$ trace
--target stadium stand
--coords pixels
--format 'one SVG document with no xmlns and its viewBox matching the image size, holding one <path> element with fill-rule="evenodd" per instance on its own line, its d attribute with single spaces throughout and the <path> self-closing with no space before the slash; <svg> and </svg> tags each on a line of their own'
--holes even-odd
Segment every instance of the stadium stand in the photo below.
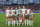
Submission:
<svg viewBox="0 0 40 27">
<path fill-rule="evenodd" d="M 34 0 L 32 1 L 36 4 L 39 4 L 39 0 Z"/>
<path fill-rule="evenodd" d="M 29 3 L 33 3 L 33 0 L 29 0 Z"/>
<path fill-rule="evenodd" d="M 24 4 L 28 4 L 29 2 L 29 0 L 24 0 Z"/>
<path fill-rule="evenodd" d="M 8 4 L 22 4 L 23 0 L 9 0 L 7 3 Z M 39 4 L 40 3 L 39 0 L 24 0 L 24 4 L 32 3 Z M 6 4 L 6 1 L 7 0 L 2 1 L 4 0 L 0 0 L 0 4 Z"/>
<path fill-rule="evenodd" d="M 32 3 L 36 3 L 32 5 L 30 4 L 28 7 L 32 10 L 34 11 L 32 12 L 40 12 L 40 4 L 39 0 L 31 0 L 33 1 L 29 0 L 24 0 L 24 4 Z M 6 6 L 5 5 L 1 5 L 2 4 L 6 4 L 6 1 L 7 0 L 0 0 L 0 8 L 0 12 L 5 12 L 6 8 Z M 7 3 L 8 4 L 22 4 L 23 0 L 9 0 Z M 26 5 L 25 5 L 26 7 L 28 6 Z M 9 5 L 10 6 L 11 8 L 11 5 Z M 13 6 L 14 7 L 15 7 L 15 5 Z M 17 6 L 18 8 L 18 5 Z M 21 5 L 21 6 L 22 6 L 23 5 Z M 16 8 L 14 8 L 14 9 L 15 9 Z"/>
</svg>

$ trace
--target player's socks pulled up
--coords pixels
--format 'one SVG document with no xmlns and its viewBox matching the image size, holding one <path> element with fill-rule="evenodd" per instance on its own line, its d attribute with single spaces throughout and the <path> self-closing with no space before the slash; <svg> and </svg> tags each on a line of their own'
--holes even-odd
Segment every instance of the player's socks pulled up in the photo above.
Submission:
<svg viewBox="0 0 40 27">
<path fill-rule="evenodd" d="M 29 19 L 29 24 L 31 27 L 31 21 Z"/>
<path fill-rule="evenodd" d="M 26 25 L 26 19 L 25 21 L 25 27 Z"/>
<path fill-rule="evenodd" d="M 31 21 L 32 27 L 33 25 L 33 21 Z"/>
<path fill-rule="evenodd" d="M 20 27 L 20 22 L 19 25 Z"/>
<path fill-rule="evenodd" d="M 12 27 L 13 25 L 13 20 L 12 22 Z"/>
<path fill-rule="evenodd" d="M 10 26 L 10 21 L 8 21 L 8 26 Z"/>
<path fill-rule="evenodd" d="M 16 20 L 17 22 L 17 27 L 18 25 L 18 20 Z"/>
<path fill-rule="evenodd" d="M 27 21 L 27 27 L 28 25 L 28 19 Z"/>
<path fill-rule="evenodd" d="M 14 21 L 14 27 L 15 25 L 15 19 Z"/>
<path fill-rule="evenodd" d="M 6 25 L 7 23 L 7 18 L 6 20 Z"/>
<path fill-rule="evenodd" d="M 23 27 L 23 22 L 22 25 Z"/>
</svg>

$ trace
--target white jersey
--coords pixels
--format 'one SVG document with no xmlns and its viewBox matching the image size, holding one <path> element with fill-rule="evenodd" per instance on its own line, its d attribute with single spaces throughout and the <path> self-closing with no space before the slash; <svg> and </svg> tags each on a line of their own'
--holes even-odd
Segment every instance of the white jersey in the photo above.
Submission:
<svg viewBox="0 0 40 27">
<path fill-rule="evenodd" d="M 17 14 L 18 12 L 18 10 L 14 10 L 16 11 Z"/>
<path fill-rule="evenodd" d="M 16 15 L 14 12 L 15 17 L 16 16 L 18 15 L 18 10 L 14 10 L 16 11 Z"/>
<path fill-rule="evenodd" d="M 19 13 L 15 14 L 13 15 L 15 16 L 19 15 L 17 14 Z"/>
<path fill-rule="evenodd" d="M 6 10 L 6 15 L 8 18 L 8 15 L 10 11 L 11 10 Z"/>
<path fill-rule="evenodd" d="M 22 9 L 22 11 L 23 14 L 26 12 L 24 11 L 28 9 L 26 9 Z"/>
<path fill-rule="evenodd" d="M 25 10 L 28 10 L 26 9 L 22 9 L 23 16 L 24 18 Z"/>
<path fill-rule="evenodd" d="M 22 16 L 23 13 L 19 13 L 19 16 Z"/>
<path fill-rule="evenodd" d="M 11 17 L 12 17 L 12 13 L 10 14 L 9 12 L 8 16 Z"/>
<path fill-rule="evenodd" d="M 27 9 L 27 13 L 29 14 L 30 13 L 30 9 Z"/>
<path fill-rule="evenodd" d="M 28 15 L 26 12 L 24 15 Z"/>
<path fill-rule="evenodd" d="M 6 10 L 6 13 L 9 14 L 10 10 Z"/>
<path fill-rule="evenodd" d="M 32 12 L 30 13 L 29 14 L 30 18 L 33 17 L 33 12 Z"/>
<path fill-rule="evenodd" d="M 28 14 L 31 16 L 33 16 L 33 12 L 32 12 Z"/>
<path fill-rule="evenodd" d="M 14 17 L 17 18 L 18 17 L 18 13 L 14 14 Z"/>
<path fill-rule="evenodd" d="M 11 10 L 12 14 L 14 14 L 15 10 Z"/>
</svg>

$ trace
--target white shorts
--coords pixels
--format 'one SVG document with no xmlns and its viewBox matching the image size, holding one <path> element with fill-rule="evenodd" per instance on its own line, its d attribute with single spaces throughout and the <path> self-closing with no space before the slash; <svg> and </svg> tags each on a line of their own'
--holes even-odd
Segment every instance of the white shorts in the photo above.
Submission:
<svg viewBox="0 0 40 27">
<path fill-rule="evenodd" d="M 12 17 L 12 14 L 7 15 L 10 17 Z"/>
</svg>

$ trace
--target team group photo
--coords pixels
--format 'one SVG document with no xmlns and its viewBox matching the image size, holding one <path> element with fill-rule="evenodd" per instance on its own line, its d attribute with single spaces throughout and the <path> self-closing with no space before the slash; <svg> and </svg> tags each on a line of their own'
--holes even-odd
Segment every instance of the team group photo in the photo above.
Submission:
<svg viewBox="0 0 40 27">
<path fill-rule="evenodd" d="M 40 27 L 40 0 L 0 0 L 0 27 Z"/>
<path fill-rule="evenodd" d="M 27 6 L 27 10 L 24 5 L 22 9 L 21 8 L 19 5 L 19 10 L 16 6 L 14 10 L 12 6 L 11 8 L 9 7 L 8 6 L 5 12 L 6 16 L 6 25 L 7 23 L 7 19 L 8 21 L 8 26 L 10 26 L 11 20 L 12 18 L 12 26 L 15 26 L 16 23 L 18 27 L 19 26 L 20 26 L 21 23 L 23 27 L 23 25 L 27 26 L 25 25 L 29 26 L 27 25 L 33 26 L 33 18 L 34 12 L 33 14 L 32 10 L 30 10 Z M 15 20 L 16 20 L 16 21 L 15 22 Z"/>
</svg>

